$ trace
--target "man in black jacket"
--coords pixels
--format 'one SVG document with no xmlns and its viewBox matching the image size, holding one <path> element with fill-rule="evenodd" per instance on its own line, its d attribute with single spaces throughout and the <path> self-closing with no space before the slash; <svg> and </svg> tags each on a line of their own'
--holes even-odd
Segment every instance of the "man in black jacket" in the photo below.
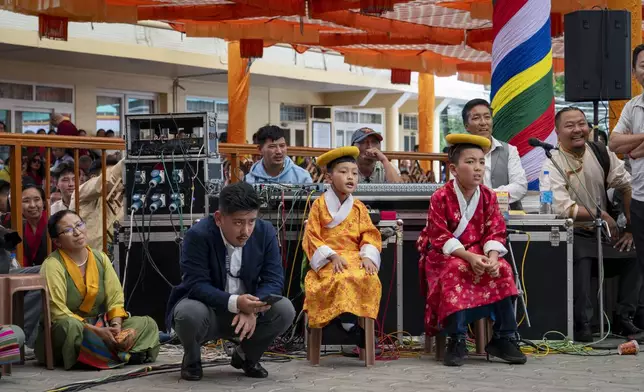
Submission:
<svg viewBox="0 0 644 392">
<path fill-rule="evenodd" d="M 225 187 L 220 193 L 218 211 L 194 225 L 185 235 L 181 255 L 181 265 L 182 283 L 173 289 L 168 306 L 167 325 L 173 325 L 185 349 L 181 375 L 183 379 L 194 381 L 202 379 L 200 345 L 208 341 L 220 338 L 238 340 L 240 344 L 233 353 L 231 364 L 234 368 L 242 369 L 247 377 L 260 378 L 267 377 L 268 373 L 259 363 L 260 358 L 277 336 L 285 332 L 291 325 L 295 315 L 294 307 L 286 297 L 269 306 L 261 300 L 271 295 L 281 296 L 283 289 L 284 274 L 275 230 L 270 223 L 257 218 L 260 202 L 252 186 L 243 182 Z"/>
</svg>

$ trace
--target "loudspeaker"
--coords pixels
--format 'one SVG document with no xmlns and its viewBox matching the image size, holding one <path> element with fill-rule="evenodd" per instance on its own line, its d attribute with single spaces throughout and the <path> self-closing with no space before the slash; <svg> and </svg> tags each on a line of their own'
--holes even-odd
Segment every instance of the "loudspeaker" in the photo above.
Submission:
<svg viewBox="0 0 644 392">
<path fill-rule="evenodd" d="M 629 11 L 597 10 L 585 10 L 566 14 L 564 18 L 565 28 L 564 40 L 565 46 L 565 100 L 573 102 L 585 101 L 626 100 L 631 99 L 631 16 Z"/>
</svg>

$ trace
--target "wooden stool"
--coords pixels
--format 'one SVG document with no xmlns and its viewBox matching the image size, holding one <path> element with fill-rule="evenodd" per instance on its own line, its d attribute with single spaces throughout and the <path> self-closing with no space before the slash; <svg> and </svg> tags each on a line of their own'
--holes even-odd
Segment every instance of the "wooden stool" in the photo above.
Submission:
<svg viewBox="0 0 644 392">
<path fill-rule="evenodd" d="M 54 369 L 51 329 L 50 309 L 48 292 L 45 279 L 38 274 L 13 274 L 9 275 L 0 275 L 0 324 L 14 324 L 24 328 L 24 294 L 28 291 L 37 290 L 42 292 L 42 308 L 44 325 L 46 365 L 47 369 L 52 370 Z M 11 375 L 11 364 L 2 365 L 2 373 Z M 24 344 L 21 350 L 21 357 L 24 361 Z"/>
<path fill-rule="evenodd" d="M 492 330 L 491 321 L 488 319 L 480 319 L 475 322 L 475 338 L 476 354 L 480 355 L 485 354 L 485 347 L 492 337 Z M 446 348 L 446 336 L 442 335 L 439 335 L 435 337 L 436 344 L 435 359 L 439 361 L 443 360 Z M 432 341 L 434 338 L 426 338 L 425 343 L 425 353 L 432 353 Z"/>
<path fill-rule="evenodd" d="M 366 337 L 365 342 L 365 349 L 360 349 L 360 360 L 365 360 L 365 366 L 368 367 L 375 365 L 375 323 L 373 319 L 367 318 L 359 318 L 359 325 L 364 328 Z M 307 358 L 314 367 L 320 364 L 320 358 L 322 338 L 322 329 L 318 328 L 310 328 L 307 334 Z"/>
</svg>

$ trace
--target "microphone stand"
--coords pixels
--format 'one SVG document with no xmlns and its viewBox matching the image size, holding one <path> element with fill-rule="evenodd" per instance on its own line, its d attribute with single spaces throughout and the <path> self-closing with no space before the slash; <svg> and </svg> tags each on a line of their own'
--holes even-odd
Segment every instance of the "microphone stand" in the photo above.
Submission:
<svg viewBox="0 0 644 392">
<path fill-rule="evenodd" d="M 597 239 L 597 250 L 599 283 L 598 298 L 600 318 L 600 338 L 604 336 L 604 310 L 603 287 L 604 276 L 603 257 L 603 253 L 601 233 L 604 221 L 601 217 L 601 210 L 598 205 L 595 213 L 584 203 L 582 201 L 576 189 L 572 185 L 567 176 L 559 165 L 552 157 L 551 150 L 544 148 L 545 154 L 562 177 L 566 183 L 568 187 L 574 194 L 579 203 L 586 209 L 594 223 Z M 610 238 L 610 232 L 608 234 Z"/>
</svg>

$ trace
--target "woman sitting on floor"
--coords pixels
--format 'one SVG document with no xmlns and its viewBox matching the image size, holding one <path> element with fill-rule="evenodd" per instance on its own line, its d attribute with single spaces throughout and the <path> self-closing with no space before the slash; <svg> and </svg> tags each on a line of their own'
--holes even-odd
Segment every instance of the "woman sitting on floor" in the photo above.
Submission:
<svg viewBox="0 0 644 392">
<path fill-rule="evenodd" d="M 155 361 L 159 351 L 159 333 L 155 321 L 148 317 L 130 317 L 124 308 L 124 295 L 117 276 L 106 254 L 88 247 L 85 222 L 73 211 L 65 210 L 52 215 L 48 223 L 48 232 L 58 248 L 44 262 L 41 268 L 41 275 L 46 279 L 50 297 L 54 359 L 57 364 L 63 364 L 65 369 L 70 369 L 78 363 L 100 369 L 114 368 L 127 363 L 147 363 Z M 44 336 L 40 332 L 36 342 L 35 354 L 38 360 L 44 362 Z"/>
<path fill-rule="evenodd" d="M 20 363 L 20 349 L 25 340 L 25 336 L 20 327 L 12 325 L 0 325 L 0 367 L 7 364 Z M 0 378 L 2 377 L 2 373 L 0 370 Z"/>
</svg>

